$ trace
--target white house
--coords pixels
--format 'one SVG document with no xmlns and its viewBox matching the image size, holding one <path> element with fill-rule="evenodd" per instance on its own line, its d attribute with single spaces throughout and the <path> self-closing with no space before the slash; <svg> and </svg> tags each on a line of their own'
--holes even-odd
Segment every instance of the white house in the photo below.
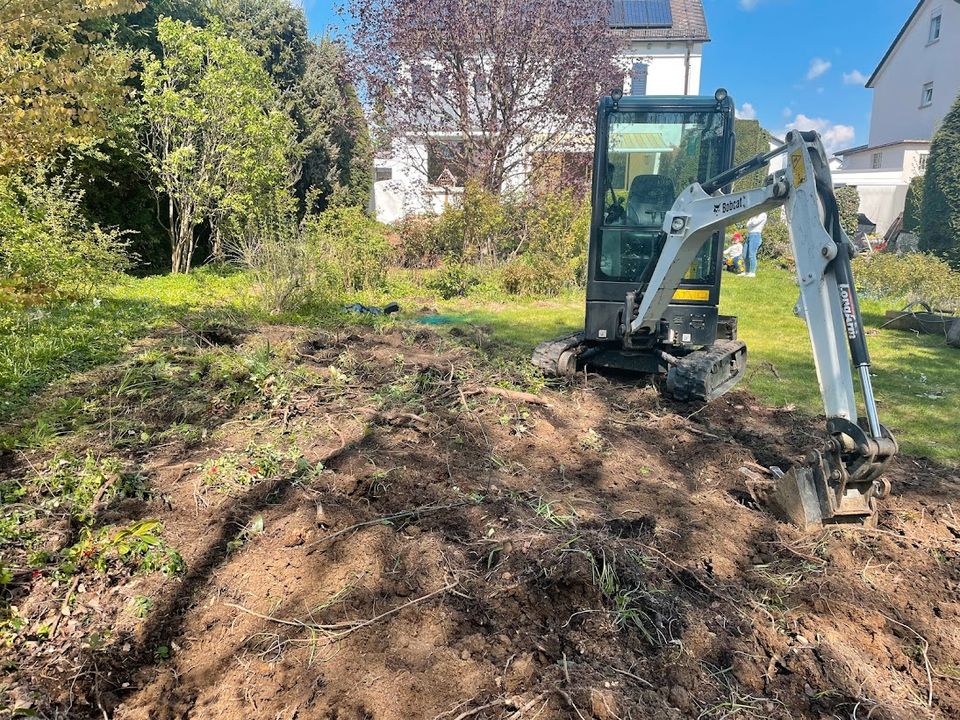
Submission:
<svg viewBox="0 0 960 720">
<path fill-rule="evenodd" d="M 920 0 L 865 85 L 874 91 L 868 144 L 838 152 L 843 162 L 842 169 L 833 175 L 835 184 L 857 186 L 861 199 L 860 212 L 877 225 L 877 232 L 884 233 L 903 212 L 908 185 L 912 178 L 924 172 L 931 138 L 960 92 L 960 0 Z"/>
<path fill-rule="evenodd" d="M 624 90 L 625 94 L 662 95 L 699 95 L 703 45 L 710 41 L 705 18 L 702 0 L 613 0 L 610 18 L 611 28 L 624 42 L 620 59 L 625 75 Z M 407 215 L 440 212 L 447 203 L 460 192 L 458 188 L 444 187 L 442 181 L 432 176 L 425 146 L 395 142 L 389 153 L 375 158 L 375 179 L 370 207 L 381 222 L 393 222 Z"/>
</svg>

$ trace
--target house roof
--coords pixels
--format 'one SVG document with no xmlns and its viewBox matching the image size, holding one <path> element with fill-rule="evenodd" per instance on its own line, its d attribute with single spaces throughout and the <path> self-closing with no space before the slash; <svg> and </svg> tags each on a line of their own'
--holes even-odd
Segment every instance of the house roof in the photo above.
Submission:
<svg viewBox="0 0 960 720">
<path fill-rule="evenodd" d="M 865 85 L 868 88 L 873 88 L 875 80 L 887 61 L 893 53 L 896 47 L 907 31 L 912 22 L 919 13 L 925 4 L 925 0 L 920 0 L 888 48 Z M 960 0 L 953 1 L 960 3 Z"/>
<path fill-rule="evenodd" d="M 651 24 L 624 26 L 615 26 L 614 31 L 616 35 L 632 40 L 690 40 L 704 42 L 710 41 L 702 0 L 661 0 L 665 4 L 669 4 L 669 25 L 664 22 L 662 13 L 650 13 Z"/>
<path fill-rule="evenodd" d="M 836 151 L 833 154 L 836 156 L 841 157 L 847 154 L 852 154 L 864 150 L 868 148 L 868 144 L 864 144 Z"/>
<path fill-rule="evenodd" d="M 907 145 L 911 144 L 926 145 L 930 144 L 930 140 L 917 140 L 905 139 L 903 140 L 893 141 L 873 146 L 864 144 L 834 152 L 835 156 L 843 156 L 866 151 L 873 151 L 884 148 L 899 145 Z"/>
<path fill-rule="evenodd" d="M 872 88 L 873 84 L 879 73 L 893 52 L 899 42 L 906 32 L 910 24 L 920 11 L 924 4 L 925 0 L 920 0 L 907 20 L 901 28 L 891 44 L 888 48 L 874 71 L 866 83 L 865 87 Z"/>
</svg>

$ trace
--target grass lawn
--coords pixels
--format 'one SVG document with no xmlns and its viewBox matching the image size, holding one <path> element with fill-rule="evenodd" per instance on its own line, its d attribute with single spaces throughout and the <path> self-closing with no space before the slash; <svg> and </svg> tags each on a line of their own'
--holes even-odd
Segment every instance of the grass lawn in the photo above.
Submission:
<svg viewBox="0 0 960 720">
<path fill-rule="evenodd" d="M 862 307 L 873 365 L 874 384 L 882 421 L 893 431 L 904 451 L 953 464 L 960 463 L 960 410 L 958 404 L 960 381 L 960 351 L 946 346 L 943 337 L 883 329 L 884 311 L 898 306 L 863 298 Z M 748 376 L 741 385 L 774 406 L 794 406 L 810 414 L 823 413 L 806 326 L 792 313 L 798 294 L 793 273 L 771 266 L 763 266 L 757 278 L 725 275 L 721 312 L 739 316 L 739 334 L 749 347 Z M 526 353 L 542 340 L 583 327 L 583 296 L 579 293 L 548 300 L 531 299 L 503 302 L 464 301 L 444 304 L 442 309 L 473 323 L 491 326 L 495 337 Z"/>
<path fill-rule="evenodd" d="M 35 394 L 75 373 L 115 359 L 132 341 L 160 327 L 191 322 L 191 316 L 237 317 L 241 322 L 265 318 L 249 303 L 249 280 L 241 273 L 225 274 L 206 267 L 187 276 L 168 276 L 129 280 L 94 299 L 56 303 L 24 310 L 0 307 L 0 423 L 24 412 Z M 864 299 L 863 305 L 882 420 L 893 430 L 905 451 L 954 464 L 960 463 L 960 430 L 957 402 L 960 379 L 960 351 L 947 347 L 942 338 L 880 328 L 884 310 L 897 306 Z M 749 346 L 749 370 L 743 386 L 774 406 L 791 406 L 816 415 L 822 408 L 805 325 L 791 313 L 797 296 L 792 273 L 765 265 L 756 279 L 725 275 L 721 311 L 739 316 L 740 336 Z M 409 295 L 418 291 L 403 281 L 397 287 L 407 320 L 424 315 L 423 305 L 434 306 L 446 325 L 479 325 L 488 327 L 493 346 L 513 360 L 527 354 L 539 341 L 583 327 L 583 293 L 570 293 L 551 299 L 491 297 L 442 301 Z M 272 320 L 316 325 L 331 323 L 330 314 L 317 312 Z M 361 297 L 362 302 L 382 302 L 393 297 L 382 295 Z"/>
<path fill-rule="evenodd" d="M 131 341 L 162 325 L 171 325 L 192 313 L 215 307 L 233 307 L 242 296 L 246 280 L 241 274 L 223 274 L 205 268 L 185 276 L 160 276 L 141 279 L 132 278 L 94 298 L 52 302 L 46 305 L 21 309 L 0 304 L 0 373 L 0 422 L 21 411 L 35 393 L 71 374 L 115 359 Z"/>
</svg>

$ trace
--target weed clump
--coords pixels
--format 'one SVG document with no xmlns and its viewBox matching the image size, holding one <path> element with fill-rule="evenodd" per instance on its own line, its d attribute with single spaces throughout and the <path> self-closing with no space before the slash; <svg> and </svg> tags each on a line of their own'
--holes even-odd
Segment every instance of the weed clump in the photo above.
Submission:
<svg viewBox="0 0 960 720">
<path fill-rule="evenodd" d="M 116 574 L 124 570 L 141 573 L 160 572 L 167 576 L 179 575 L 185 571 L 186 566 L 181 554 L 161 539 L 159 535 L 163 528 L 160 522 L 155 520 L 136 521 L 118 529 L 108 527 L 95 531 L 85 528 L 80 540 L 66 551 L 61 570 L 70 576 L 87 568 L 103 574 L 109 573 Z"/>
<path fill-rule="evenodd" d="M 199 468 L 200 480 L 206 488 L 230 495 L 235 495 L 264 480 L 277 477 L 282 471 L 284 461 L 290 459 L 271 445 L 249 445 L 244 452 L 228 451 L 203 463 Z"/>
</svg>

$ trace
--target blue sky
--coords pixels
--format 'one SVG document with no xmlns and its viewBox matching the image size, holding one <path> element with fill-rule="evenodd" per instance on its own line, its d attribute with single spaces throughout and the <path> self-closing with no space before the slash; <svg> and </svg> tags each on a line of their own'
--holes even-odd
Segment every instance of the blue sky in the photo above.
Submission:
<svg viewBox="0 0 960 720">
<path fill-rule="evenodd" d="M 834 150 L 868 142 L 871 92 L 862 86 L 915 6 L 917 0 L 704 0 L 712 42 L 705 46 L 700 88 L 705 95 L 723 85 L 737 101 L 741 116 L 757 117 L 764 127 L 778 134 L 791 127 L 819 130 L 829 150 Z M 339 26 L 340 21 L 330 0 L 303 0 L 312 34 L 322 34 L 327 28 Z"/>
</svg>

